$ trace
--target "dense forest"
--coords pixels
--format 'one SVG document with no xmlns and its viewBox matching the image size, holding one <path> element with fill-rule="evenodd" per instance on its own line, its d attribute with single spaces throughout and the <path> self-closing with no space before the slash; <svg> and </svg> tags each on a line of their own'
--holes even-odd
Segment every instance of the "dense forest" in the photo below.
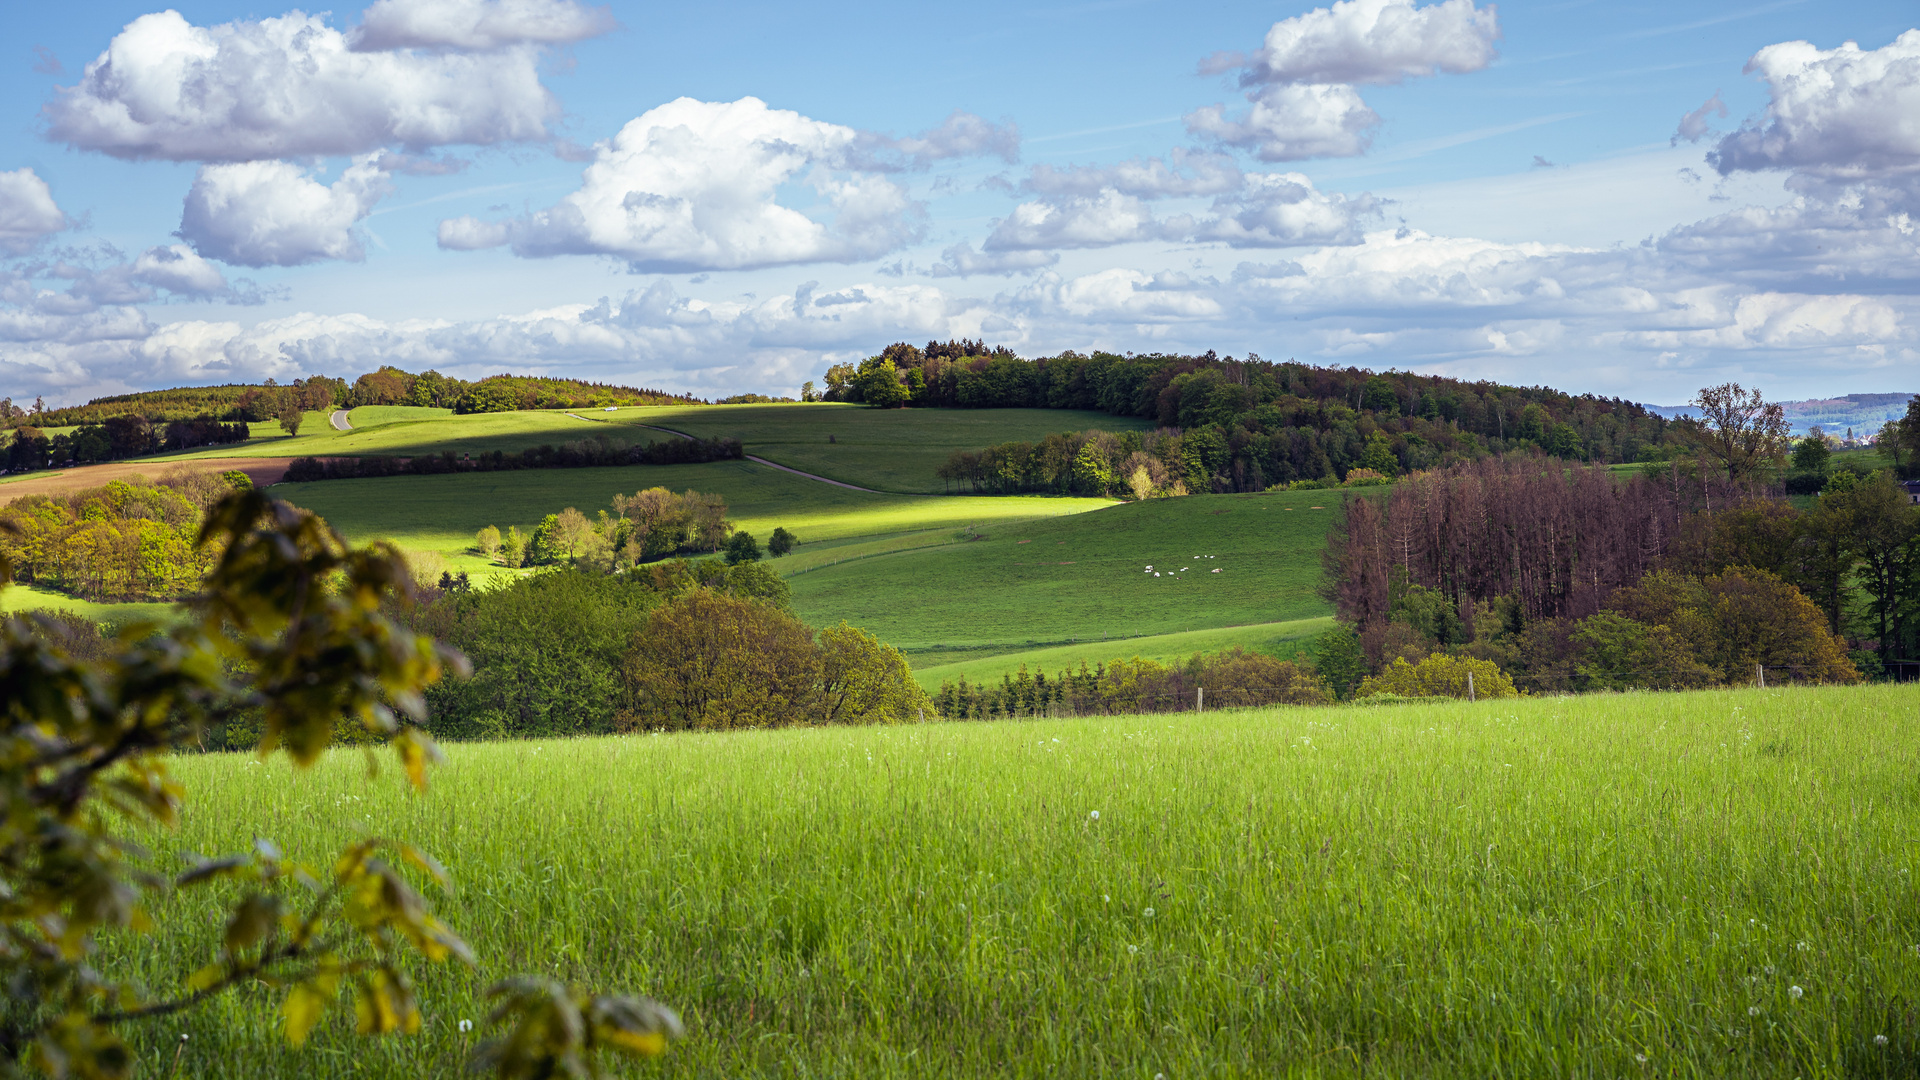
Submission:
<svg viewBox="0 0 1920 1080">
<path fill-rule="evenodd" d="M 1206 355 L 1076 353 L 1028 359 L 969 340 L 916 346 L 898 342 L 858 365 L 837 364 L 826 372 L 825 400 L 911 407 L 1080 409 L 1152 420 L 1193 445 L 1171 455 L 1189 491 L 1255 491 L 1300 480 L 1340 482 L 1355 468 L 1368 468 L 1390 476 L 1527 448 L 1565 459 L 1609 463 L 1664 460 L 1673 452 L 1670 421 L 1625 400 L 1390 371 L 1384 372 Z"/>
<path fill-rule="evenodd" d="M 196 545 L 206 508 L 233 490 L 252 486 L 244 473 L 193 472 L 181 468 L 161 482 L 119 481 L 58 496 L 29 495 L 0 506 L 0 557 L 11 563 L 19 581 L 54 588 L 88 600 L 145 601 L 176 599 L 195 593 L 220 551 Z"/>
<path fill-rule="evenodd" d="M 1396 484 L 1384 499 L 1348 499 L 1342 526 L 1328 544 L 1325 589 L 1345 627 L 1322 644 L 1318 670 L 1339 693 L 1395 665 L 1442 653 L 1489 659 L 1529 691 L 1696 687 L 1773 681 L 1848 682 L 1885 672 L 1920 646 L 1920 510 L 1889 472 L 1837 471 L 1805 510 L 1770 494 L 1763 483 L 1742 484 L 1678 462 L 1621 480 L 1598 468 L 1511 455 L 1419 475 Z"/>
</svg>

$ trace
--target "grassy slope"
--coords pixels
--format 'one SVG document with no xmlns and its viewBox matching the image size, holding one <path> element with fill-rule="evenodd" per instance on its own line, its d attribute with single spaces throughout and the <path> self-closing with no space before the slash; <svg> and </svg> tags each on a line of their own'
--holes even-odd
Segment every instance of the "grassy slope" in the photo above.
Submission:
<svg viewBox="0 0 1920 1080">
<path fill-rule="evenodd" d="M 1236 647 L 1290 658 L 1307 646 L 1311 639 L 1334 626 L 1331 616 L 1290 621 L 1210 629 L 1105 641 L 1082 641 L 1058 646 L 971 656 L 966 653 L 924 652 L 912 655 L 915 678 L 930 691 L 945 681 L 994 682 L 1024 666 L 1031 672 L 1045 672 L 1050 678 L 1064 670 L 1076 670 L 1084 663 L 1091 668 L 1118 659 L 1142 658 L 1165 663 L 1183 662 L 1197 653 L 1212 653 Z"/>
<path fill-rule="evenodd" d="M 915 651 L 937 646 L 1008 646 L 1159 634 L 1324 616 L 1328 608 L 1317 595 L 1323 539 L 1339 504 L 1340 493 L 1322 491 L 1233 496 L 1202 496 L 1114 506 L 1094 514 L 985 529 L 986 539 L 829 567 L 792 577 L 796 611 L 817 624 L 847 619 L 891 643 Z M 1142 569 L 1150 563 L 1165 575 L 1157 578 Z"/>
<path fill-rule="evenodd" d="M 934 472 L 955 450 L 976 449 L 1006 441 L 1037 441 L 1049 434 L 1095 428 L 1114 432 L 1149 429 L 1153 425 L 1141 420 L 1087 411 L 1015 409 L 949 410 L 874 410 L 859 405 L 819 404 L 672 407 L 605 414 L 622 421 L 634 418 L 704 437 L 728 436 L 741 439 L 751 454 L 829 478 L 887 491 L 941 493 L 947 490 Z"/>
<path fill-rule="evenodd" d="M 936 498 L 872 494 L 823 484 L 746 461 L 682 466 L 649 466 L 548 470 L 337 481 L 276 485 L 275 494 L 316 512 L 354 539 L 388 538 L 406 547 L 446 553 L 454 570 L 487 568 L 477 556 L 465 554 L 476 531 L 485 526 L 532 528 L 543 515 L 573 506 L 591 515 L 608 506 L 612 495 L 657 486 L 725 495 L 733 521 L 762 539 L 782 525 L 806 542 L 936 529 L 951 531 L 967 525 L 1075 513 L 1109 504 L 1107 500 L 1039 498 Z"/>
<path fill-rule="evenodd" d="M 135 620 L 168 621 L 173 617 L 175 607 L 167 603 L 100 603 L 69 596 L 53 590 L 29 585 L 11 584 L 0 590 L 0 613 L 30 610 L 53 610 L 70 612 L 94 621 L 122 623 Z"/>
<path fill-rule="evenodd" d="M 631 1074 L 670 1077 L 1581 1077 L 1913 1075 L 1920 1053 L 1909 1010 L 1920 994 L 1912 839 L 1920 827 L 1911 763 L 1920 752 L 1914 687 L 1875 686 L 971 724 L 454 746 L 427 795 L 406 795 L 396 769 L 371 780 L 358 750 L 338 750 L 297 783 L 246 756 L 186 757 L 172 765 L 191 793 L 179 830 L 150 838 L 160 853 L 245 851 L 262 831 L 310 863 L 369 832 L 417 842 L 450 865 L 461 887 L 438 903 L 483 959 L 479 971 L 423 971 L 424 1030 L 416 1038 L 354 1039 L 349 1012 L 330 1016 L 303 1053 L 279 1038 L 278 994 L 253 989 L 142 1030 L 139 1075 L 164 1075 L 184 1032 L 190 1034 L 181 1076 L 392 1078 L 453 1075 L 484 986 L 511 971 L 534 970 L 659 996 L 684 1013 L 690 1034 L 664 1061 Z M 101 958 L 107 971 L 167 989 L 211 956 L 220 930 L 207 893 L 194 890 L 156 908 L 164 933 L 125 939 Z"/>
<path fill-rule="evenodd" d="M 297 437 L 281 435 L 277 422 L 251 425 L 255 437 L 238 446 L 212 447 L 160 459 L 169 460 L 202 457 L 394 456 L 405 457 L 449 451 L 459 454 L 521 450 L 544 444 L 557 444 L 603 433 L 601 428 L 560 412 L 516 412 L 455 416 L 447 410 L 390 406 L 355 409 L 348 415 L 355 430 L 343 432 L 332 429 L 325 413 L 307 413 Z"/>
</svg>

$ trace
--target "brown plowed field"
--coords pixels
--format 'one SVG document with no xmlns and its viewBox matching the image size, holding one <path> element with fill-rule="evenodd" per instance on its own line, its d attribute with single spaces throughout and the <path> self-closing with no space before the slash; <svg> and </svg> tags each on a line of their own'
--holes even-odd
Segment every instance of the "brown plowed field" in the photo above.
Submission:
<svg viewBox="0 0 1920 1080">
<path fill-rule="evenodd" d="M 183 466 L 199 471 L 222 472 L 236 470 L 246 473 L 258 488 L 280 482 L 293 458 L 248 457 L 244 458 L 199 458 L 180 461 L 149 461 L 115 462 L 70 468 L 10 481 L 0 478 L 0 505 L 27 495 L 53 495 L 84 488 L 101 486 L 111 481 L 139 475 L 154 481 Z"/>
</svg>

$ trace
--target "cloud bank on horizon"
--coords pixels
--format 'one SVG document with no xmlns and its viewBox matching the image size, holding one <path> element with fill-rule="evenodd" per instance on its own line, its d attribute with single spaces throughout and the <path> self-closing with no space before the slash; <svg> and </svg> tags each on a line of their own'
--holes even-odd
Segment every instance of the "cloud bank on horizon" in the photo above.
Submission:
<svg viewBox="0 0 1920 1080">
<path fill-rule="evenodd" d="M 897 138 L 863 115 L 818 117 L 755 94 L 664 97 L 589 136 L 555 87 L 648 19 L 565 0 L 378 0 L 347 27 L 307 13 L 198 23 L 173 9 L 139 16 L 120 28 L 73 27 L 98 54 L 42 97 L 38 143 L 5 144 L 0 164 L 0 396 L 65 403 L 136 388 L 366 371 L 383 364 L 461 374 L 551 371 L 704 393 L 789 392 L 828 365 L 896 341 L 967 336 L 1035 355 L 1065 349 L 1258 351 L 1313 362 L 1416 369 L 1664 400 L 1725 376 L 1778 385 L 1781 397 L 1867 389 L 1919 389 L 1920 29 L 1904 29 L 1878 47 L 1786 40 L 1696 63 L 1709 87 L 1750 75 L 1759 106 L 1725 131 L 1731 90 L 1667 99 L 1660 128 L 1626 124 L 1616 157 L 1643 163 L 1711 207 L 1630 242 L 1601 245 L 1555 238 L 1553 213 L 1529 221 L 1518 202 L 1497 235 L 1473 235 L 1422 219 L 1424 201 L 1377 194 L 1364 179 L 1446 149 L 1606 111 L 1608 104 L 1460 130 L 1398 131 L 1417 95 L 1463 94 L 1504 72 L 1500 53 L 1522 37 L 1509 12 L 1468 0 L 1344 0 L 1269 23 L 1256 50 L 1211 52 L 1196 67 L 1244 100 L 1206 103 L 1204 86 L 1164 103 L 1186 141 L 1168 145 L 1166 127 L 1134 123 L 1147 150 L 1080 162 L 1055 155 L 1018 112 L 992 121 L 919 84 L 893 114 L 923 117 Z M 68 196 L 109 171 L 152 178 L 145 210 Z M 1565 216 L 1586 213 L 1579 176 L 1534 153 L 1528 170 Z M 476 280 L 519 307 L 474 316 L 464 295 Z M 404 284 L 415 306 L 401 316 L 364 311 Z M 1767 202 L 1732 194 L 1753 177 L 1784 183 Z M 1494 177 L 1412 177 L 1467 190 Z M 642 280 L 596 286 L 581 265 Z M 1165 55 L 1167 71 L 1196 71 L 1193 55 Z M 416 224 L 404 235 L 375 220 L 387 213 Z"/>
</svg>

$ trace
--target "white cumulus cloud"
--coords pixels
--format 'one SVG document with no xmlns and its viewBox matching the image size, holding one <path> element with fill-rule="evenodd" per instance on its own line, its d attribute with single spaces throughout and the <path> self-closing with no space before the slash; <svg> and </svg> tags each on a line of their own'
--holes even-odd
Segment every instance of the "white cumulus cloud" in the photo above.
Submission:
<svg viewBox="0 0 1920 1080">
<path fill-rule="evenodd" d="M 1364 155 L 1382 118 L 1364 103 L 1352 86 L 1343 84 L 1288 84 L 1261 88 L 1248 95 L 1249 107 L 1245 113 L 1229 119 L 1224 105 L 1205 106 L 1183 117 L 1188 132 L 1224 145 L 1248 150 L 1264 161 L 1273 162 Z"/>
<path fill-rule="evenodd" d="M 130 268 L 131 279 L 184 296 L 212 297 L 226 294 L 229 289 L 228 282 L 220 270 L 183 244 L 154 247 L 139 255 Z"/>
<path fill-rule="evenodd" d="M 618 25 L 608 7 L 590 7 L 567 0 L 379 0 L 363 11 L 361 24 L 348 35 L 355 51 L 378 51 L 408 48 L 445 48 L 485 50 L 525 44 L 554 45 L 573 43 L 606 33 Z"/>
<path fill-rule="evenodd" d="M 1477 8 L 1471 0 L 1448 0 L 1422 8 L 1407 0 L 1345 0 L 1278 22 L 1269 29 L 1263 47 L 1251 55 L 1219 52 L 1200 65 L 1204 74 L 1239 69 L 1239 86 L 1248 88 L 1246 113 L 1230 117 L 1224 105 L 1202 107 L 1184 117 L 1188 132 L 1222 145 L 1245 149 L 1270 162 L 1365 154 L 1380 118 L 1360 97 L 1353 84 L 1394 84 L 1411 77 L 1480 71 L 1493 61 L 1500 32 L 1494 7 Z"/>
<path fill-rule="evenodd" d="M 1385 204 L 1368 193 L 1353 197 L 1318 191 L 1307 176 L 1297 173 L 1246 173 L 1216 155 L 1175 155 L 1172 165 L 1160 159 L 1137 159 L 1118 166 L 1069 169 L 1036 168 L 1026 187 L 1048 193 L 1019 205 L 997 223 L 982 246 L 986 254 L 1101 247 L 1146 241 L 1221 242 L 1237 248 L 1361 243 L 1365 223 L 1378 215 Z M 1148 201 L 1212 192 L 1211 217 L 1183 212 L 1156 217 Z M 957 273 L 964 259 L 948 259 Z"/>
<path fill-rule="evenodd" d="M 0 254 L 23 254 L 33 249 L 48 235 L 64 230 L 69 224 L 67 217 L 57 206 L 45 181 L 30 168 L 0 171 Z"/>
<path fill-rule="evenodd" d="M 1841 183 L 1877 179 L 1908 183 L 1920 170 L 1920 30 L 1915 28 L 1878 50 L 1862 50 L 1853 41 L 1825 52 L 1802 40 L 1765 46 L 1752 57 L 1745 70 L 1759 73 L 1769 86 L 1771 100 L 1764 116 L 1721 138 L 1708 160 L 1724 175 L 1740 170 L 1789 169 L 1808 179 Z"/>
<path fill-rule="evenodd" d="M 332 185 L 323 185 L 298 166 L 280 160 L 203 166 L 186 198 L 179 234 L 201 255 L 242 266 L 293 266 L 324 260 L 358 260 L 364 257 L 362 242 L 354 227 L 392 187 L 386 174 L 365 158 L 348 167 Z"/>
<path fill-rule="evenodd" d="M 884 255 L 920 237 L 925 208 L 885 176 L 851 169 L 862 139 L 856 130 L 772 108 L 752 97 L 726 104 L 683 98 L 658 106 L 626 124 L 613 139 L 597 144 L 580 188 L 552 207 L 505 223 L 456 218 L 441 227 L 441 243 L 458 249 L 510 243 L 519 255 L 600 254 L 626 259 L 635 270 L 669 272 L 743 269 L 814 262 L 853 262 Z M 815 202 L 804 209 L 782 204 L 780 196 L 799 187 L 811 189 Z"/>
<path fill-rule="evenodd" d="M 931 267 L 929 275 L 936 278 L 957 277 L 963 278 L 976 275 L 1007 275 L 1041 269 L 1055 264 L 1060 260 L 1056 253 L 1033 250 L 995 251 L 984 252 L 975 250 L 970 244 L 963 242 L 942 250 L 940 262 Z"/>
<path fill-rule="evenodd" d="M 472 53 L 445 51 L 354 52 L 345 35 L 318 17 L 296 11 L 280 17 L 199 27 L 170 10 L 141 16 L 127 25 L 86 69 L 78 85 L 64 89 L 44 108 L 48 136 L 72 146 L 129 159 L 226 162 L 365 153 L 395 145 L 417 150 L 453 144 L 483 145 L 545 139 L 559 105 L 537 78 L 538 51 L 527 46 Z"/>
<path fill-rule="evenodd" d="M 1476 8 L 1472 0 L 1450 0 L 1420 8 L 1410 0 L 1342 0 L 1328 8 L 1321 8 L 1278 22 L 1269 29 L 1262 48 L 1246 59 L 1218 56 L 1202 67 L 1213 71 L 1242 66 L 1241 84 L 1295 83 L 1310 84 L 1354 83 L 1391 84 L 1413 77 L 1472 72 L 1485 68 L 1496 56 L 1494 44 L 1500 35 L 1494 7 Z"/>
</svg>

